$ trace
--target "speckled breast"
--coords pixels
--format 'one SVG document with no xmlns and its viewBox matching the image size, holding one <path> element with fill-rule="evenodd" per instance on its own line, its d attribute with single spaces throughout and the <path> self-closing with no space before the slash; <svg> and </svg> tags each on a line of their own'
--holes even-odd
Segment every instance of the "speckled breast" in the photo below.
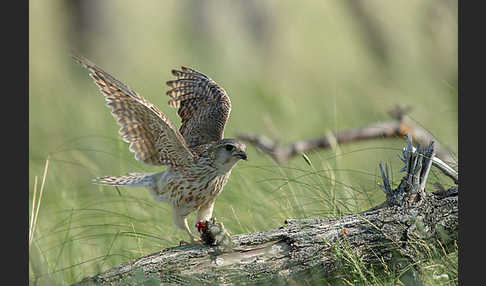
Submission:
<svg viewBox="0 0 486 286">
<path fill-rule="evenodd" d="M 168 183 L 168 188 L 170 192 L 170 200 L 172 204 L 180 209 L 183 209 L 188 214 L 201 206 L 214 200 L 220 193 L 227 182 L 231 173 L 231 172 L 224 174 L 219 174 L 213 170 L 207 170 L 199 172 L 186 172 L 186 176 L 176 176 L 170 179 Z M 185 172 L 180 172 L 181 174 Z"/>
</svg>

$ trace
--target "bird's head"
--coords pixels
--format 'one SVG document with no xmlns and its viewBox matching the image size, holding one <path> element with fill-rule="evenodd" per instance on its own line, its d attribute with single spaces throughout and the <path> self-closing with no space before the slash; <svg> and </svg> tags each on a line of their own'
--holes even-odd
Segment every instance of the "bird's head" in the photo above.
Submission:
<svg viewBox="0 0 486 286">
<path fill-rule="evenodd" d="M 235 139 L 224 139 L 219 141 L 209 150 L 210 154 L 214 161 L 214 163 L 219 170 L 225 173 L 231 170 L 235 165 L 238 161 L 242 159 L 246 161 L 248 159 L 246 151 L 246 145 L 243 143 Z"/>
</svg>

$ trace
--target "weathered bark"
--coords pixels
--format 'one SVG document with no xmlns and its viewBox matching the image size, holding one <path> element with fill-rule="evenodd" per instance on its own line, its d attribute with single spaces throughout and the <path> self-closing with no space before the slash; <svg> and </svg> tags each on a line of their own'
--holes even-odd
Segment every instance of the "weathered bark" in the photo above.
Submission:
<svg viewBox="0 0 486 286">
<path fill-rule="evenodd" d="M 270 283 L 297 280 L 311 273 L 317 273 L 324 277 L 330 278 L 344 265 L 337 254 L 336 248 L 351 249 L 363 262 L 378 266 L 391 263 L 397 258 L 413 258 L 421 255 L 416 242 L 422 240 L 427 243 L 438 244 L 446 248 L 458 239 L 458 187 L 453 187 L 433 193 L 425 193 L 425 186 L 434 153 L 433 142 L 424 148 L 413 148 L 410 139 L 404 150 L 402 160 L 405 164 L 406 174 L 397 188 L 393 190 L 390 185 L 387 168 L 380 165 L 383 181 L 383 189 L 387 196 L 386 202 L 366 212 L 329 219 L 287 219 L 283 226 L 269 231 L 231 236 L 234 249 L 223 251 L 220 246 L 192 245 L 168 248 L 128 263 L 123 264 L 98 275 L 84 279 L 75 285 L 122 285 L 133 276 L 150 277 L 155 283 L 192 285 L 213 283 L 222 284 L 252 284 L 262 282 Z"/>
<path fill-rule="evenodd" d="M 448 236 L 452 239 L 457 239 L 458 229 L 458 198 L 456 190 L 444 197 L 440 194 L 427 196 L 419 206 L 405 208 L 396 206 L 369 211 L 358 215 L 350 215 L 337 219 L 288 219 L 282 227 L 268 231 L 258 233 L 234 235 L 232 238 L 237 250 L 226 253 L 218 253 L 218 248 L 201 245 L 172 247 L 121 265 L 93 277 L 90 277 L 75 285 L 119 285 L 120 281 L 131 275 L 139 268 L 145 275 L 154 277 L 162 283 L 195 284 L 213 283 L 232 284 L 255 283 L 264 281 L 268 282 L 277 279 L 295 279 L 312 271 L 321 271 L 322 275 L 330 276 L 338 270 L 334 247 L 339 247 L 344 241 L 370 264 L 381 265 L 381 258 L 390 263 L 394 251 L 398 251 L 405 256 L 417 255 L 414 248 L 407 245 L 407 240 L 419 237 L 432 241 Z M 442 241 L 442 245 L 447 245 L 448 241 Z"/>
</svg>

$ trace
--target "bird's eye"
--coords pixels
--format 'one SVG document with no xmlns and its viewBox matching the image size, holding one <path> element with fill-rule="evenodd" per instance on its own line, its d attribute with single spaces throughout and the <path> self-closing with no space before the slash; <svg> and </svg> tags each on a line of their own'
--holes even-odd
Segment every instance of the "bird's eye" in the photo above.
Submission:
<svg viewBox="0 0 486 286">
<path fill-rule="evenodd" d="M 227 151 L 233 151 L 235 147 L 232 145 L 226 145 L 225 148 Z"/>
</svg>

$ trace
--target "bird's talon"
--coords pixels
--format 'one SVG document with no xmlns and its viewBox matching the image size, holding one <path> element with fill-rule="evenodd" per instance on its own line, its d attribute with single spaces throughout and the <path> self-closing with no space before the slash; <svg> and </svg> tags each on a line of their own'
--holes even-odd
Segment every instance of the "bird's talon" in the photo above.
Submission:
<svg viewBox="0 0 486 286">
<path fill-rule="evenodd" d="M 202 233 L 207 226 L 206 223 L 205 223 L 201 220 L 200 220 L 195 224 L 195 228 L 197 228 L 198 232 L 201 233 Z"/>
<path fill-rule="evenodd" d="M 179 244 L 179 246 L 189 245 L 190 243 L 183 240 L 181 240 Z"/>
</svg>

